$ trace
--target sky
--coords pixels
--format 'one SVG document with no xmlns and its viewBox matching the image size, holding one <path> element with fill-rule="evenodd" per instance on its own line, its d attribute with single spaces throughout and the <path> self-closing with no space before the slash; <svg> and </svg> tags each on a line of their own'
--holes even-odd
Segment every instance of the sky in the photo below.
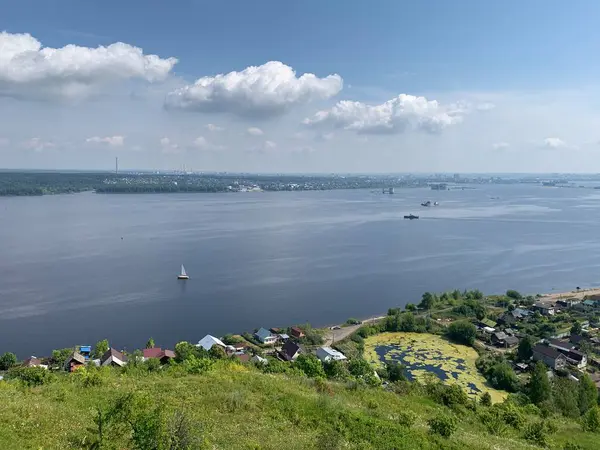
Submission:
<svg viewBox="0 0 600 450">
<path fill-rule="evenodd" d="M 0 168 L 112 170 L 117 156 L 121 169 L 257 172 L 361 173 L 436 172 L 600 172 L 600 2 L 545 0 L 486 2 L 478 0 L 443 0 L 355 2 L 305 0 L 301 2 L 261 1 L 140 0 L 89 2 L 78 0 L 2 0 L 0 19 Z"/>
</svg>

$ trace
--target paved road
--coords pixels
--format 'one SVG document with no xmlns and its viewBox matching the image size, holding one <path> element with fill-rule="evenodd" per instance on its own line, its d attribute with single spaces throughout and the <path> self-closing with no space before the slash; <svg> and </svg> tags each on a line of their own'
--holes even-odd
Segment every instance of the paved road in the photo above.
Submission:
<svg viewBox="0 0 600 450">
<path fill-rule="evenodd" d="M 371 318 L 363 321 L 362 324 L 356 325 L 345 326 L 335 330 L 328 330 L 324 337 L 326 346 L 331 346 L 334 342 L 338 342 L 348 337 L 357 330 L 364 324 L 372 323 L 380 320 L 385 318 L 385 316 L 381 316 L 379 317 Z"/>
</svg>

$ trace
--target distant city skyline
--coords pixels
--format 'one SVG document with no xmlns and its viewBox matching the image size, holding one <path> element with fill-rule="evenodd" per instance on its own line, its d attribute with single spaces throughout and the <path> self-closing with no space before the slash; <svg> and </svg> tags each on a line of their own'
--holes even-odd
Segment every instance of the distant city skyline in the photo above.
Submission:
<svg viewBox="0 0 600 450">
<path fill-rule="evenodd" d="M 202 172 L 295 173 L 600 173 L 600 62 L 597 57 L 600 36 L 595 19 L 600 15 L 600 4 L 590 0 L 579 1 L 576 8 L 558 0 L 491 3 L 473 0 L 412 2 L 385 0 L 376 4 L 305 1 L 297 5 L 268 0 L 259 3 L 186 0 L 172 4 L 155 0 L 94 3 L 64 0 L 59 8 L 51 2 L 4 0 L 0 30 L 0 168 L 127 171 L 132 170 L 173 170 L 184 166 Z"/>
</svg>

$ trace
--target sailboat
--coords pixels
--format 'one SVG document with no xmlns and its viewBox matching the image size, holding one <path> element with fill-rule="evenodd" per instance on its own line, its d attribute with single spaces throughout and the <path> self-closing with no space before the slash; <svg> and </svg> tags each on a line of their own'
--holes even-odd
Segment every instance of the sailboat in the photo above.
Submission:
<svg viewBox="0 0 600 450">
<path fill-rule="evenodd" d="M 189 277 L 186 272 L 184 267 L 182 263 L 181 267 L 181 271 L 180 275 L 177 276 L 177 279 L 182 280 L 188 280 L 189 278 Z"/>
</svg>

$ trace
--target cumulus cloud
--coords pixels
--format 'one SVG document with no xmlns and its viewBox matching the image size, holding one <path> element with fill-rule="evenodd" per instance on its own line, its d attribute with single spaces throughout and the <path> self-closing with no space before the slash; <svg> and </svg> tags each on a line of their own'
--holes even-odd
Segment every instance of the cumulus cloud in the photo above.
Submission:
<svg viewBox="0 0 600 450">
<path fill-rule="evenodd" d="M 213 132 L 218 132 L 226 130 L 224 128 L 211 123 L 210 123 L 206 125 L 207 130 Z"/>
<path fill-rule="evenodd" d="M 179 151 L 179 146 L 177 143 L 173 142 L 167 137 L 162 137 L 159 142 L 162 148 L 162 152 L 165 153 L 178 153 Z"/>
<path fill-rule="evenodd" d="M 61 48 L 42 47 L 42 43 L 29 34 L 13 34 L 6 32 L 0 32 L 0 95 L 11 96 L 26 99 L 43 99 L 56 98 L 79 99 L 88 95 L 105 85 L 119 81 L 134 79 L 141 79 L 150 82 L 164 80 L 177 62 L 176 58 L 161 58 L 156 55 L 145 55 L 142 49 L 121 42 L 95 48 L 68 45 Z"/>
<path fill-rule="evenodd" d="M 552 148 L 554 149 L 559 148 L 563 148 L 567 147 L 567 143 L 561 139 L 556 137 L 548 137 L 550 138 L 546 138 L 541 142 L 541 146 L 547 148 Z"/>
<path fill-rule="evenodd" d="M 449 126 L 460 123 L 467 110 L 465 106 L 457 104 L 446 107 L 441 106 L 437 101 L 401 93 L 399 96 L 379 105 L 374 106 L 359 102 L 351 101 L 340 101 L 331 109 L 317 112 L 312 118 L 306 118 L 302 123 L 315 127 L 319 126 L 341 128 L 365 134 L 385 134 L 400 133 L 410 130 L 418 130 L 433 133 L 439 132 Z"/>
<path fill-rule="evenodd" d="M 105 144 L 112 147 L 119 147 L 124 145 L 125 138 L 123 136 L 101 137 L 95 136 L 86 139 L 87 144 L 88 143 L 101 144 Z"/>
<path fill-rule="evenodd" d="M 251 127 L 246 130 L 249 135 L 254 136 L 261 136 L 265 133 L 259 128 L 255 127 Z"/>
<path fill-rule="evenodd" d="M 50 141 L 45 141 L 37 137 L 35 137 L 25 141 L 20 145 L 27 150 L 32 150 L 38 152 L 48 149 L 54 148 L 55 144 Z"/>
<path fill-rule="evenodd" d="M 271 61 L 259 66 L 250 66 L 240 72 L 233 72 L 200 78 L 194 84 L 183 87 L 168 94 L 165 103 L 166 108 L 208 112 L 229 113 L 240 116 L 252 116 L 273 117 L 284 113 L 296 105 L 316 100 L 329 98 L 339 93 L 343 86 L 343 79 L 335 73 L 322 79 L 311 73 L 306 73 L 298 77 L 292 68 L 278 61 Z"/>
<path fill-rule="evenodd" d="M 493 144 L 492 145 L 493 149 L 498 150 L 505 149 L 511 146 L 510 145 L 510 144 L 506 142 L 498 142 Z"/>
<path fill-rule="evenodd" d="M 225 149 L 225 147 L 221 145 L 217 145 L 208 141 L 205 137 L 201 136 L 199 136 L 193 141 L 192 146 L 192 147 L 200 150 L 209 151 L 214 151 L 221 150 Z"/>
</svg>

